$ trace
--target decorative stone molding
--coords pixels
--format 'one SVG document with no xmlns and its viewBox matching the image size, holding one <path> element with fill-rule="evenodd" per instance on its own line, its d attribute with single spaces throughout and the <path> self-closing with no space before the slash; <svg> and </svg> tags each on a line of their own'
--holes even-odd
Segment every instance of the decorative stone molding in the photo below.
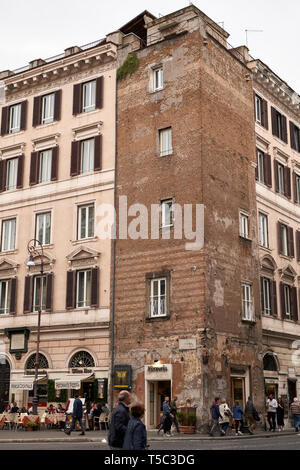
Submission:
<svg viewBox="0 0 300 470">
<path fill-rule="evenodd" d="M 279 270 L 279 274 L 281 275 L 281 279 L 284 281 L 290 282 L 292 283 L 295 281 L 297 274 L 296 272 L 290 264 L 289 263 L 286 267 Z"/>
<path fill-rule="evenodd" d="M 261 269 L 261 273 L 273 276 L 276 269 L 277 269 L 277 265 L 274 259 L 271 255 L 266 254 L 265 256 L 264 254 L 260 261 Z"/>
<path fill-rule="evenodd" d="M 52 135 L 43 137 L 36 139 L 35 138 L 32 142 L 33 151 L 38 151 L 57 146 L 58 144 L 58 140 L 61 134 L 57 133 Z"/>
<path fill-rule="evenodd" d="M 92 137 L 101 134 L 101 128 L 103 124 L 102 120 L 97 122 L 77 127 L 72 129 L 72 132 L 74 140 L 80 140 L 84 138 Z"/>
<path fill-rule="evenodd" d="M 15 144 L 11 146 L 3 147 L 0 150 L 0 157 L 3 159 L 13 158 L 19 156 L 24 153 L 24 151 L 26 144 L 24 143 L 18 143 L 20 144 Z"/>
<path fill-rule="evenodd" d="M 8 277 L 10 276 L 14 276 L 17 274 L 17 270 L 19 266 L 19 264 L 18 264 L 12 260 L 6 257 L 5 257 L 0 260 L 0 278 Z"/>
<path fill-rule="evenodd" d="M 44 271 L 46 272 L 50 272 L 53 270 L 53 266 L 56 260 L 55 259 L 50 253 L 44 251 L 43 263 Z M 41 260 L 39 255 L 33 255 L 33 259 L 35 263 L 35 266 L 29 267 L 27 267 L 27 271 L 33 274 L 35 274 L 40 273 L 41 267 Z"/>
<path fill-rule="evenodd" d="M 95 250 L 82 245 L 81 245 L 69 255 L 67 257 L 68 263 L 70 267 L 74 267 L 74 268 L 78 267 L 95 266 L 97 265 L 100 254 L 99 252 Z"/>
</svg>

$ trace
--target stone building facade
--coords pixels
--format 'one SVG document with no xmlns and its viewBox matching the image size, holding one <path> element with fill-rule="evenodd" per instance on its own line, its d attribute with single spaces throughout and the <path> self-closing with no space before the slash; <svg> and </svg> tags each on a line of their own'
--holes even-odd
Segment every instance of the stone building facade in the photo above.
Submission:
<svg viewBox="0 0 300 470">
<path fill-rule="evenodd" d="M 236 398 L 243 406 L 248 396 L 252 395 L 259 410 L 263 408 L 263 384 L 261 323 L 255 182 L 255 147 L 253 113 L 253 90 L 252 75 L 237 50 L 227 47 L 228 34 L 193 5 L 164 17 L 146 21 L 147 40 L 137 52 L 138 69 L 118 83 L 117 95 L 118 111 L 116 189 L 117 233 L 115 259 L 115 287 L 113 291 L 114 333 L 114 365 L 131 365 L 133 396 L 146 404 L 146 424 L 148 428 L 157 426 L 163 395 L 177 395 L 179 403 L 196 406 L 199 427 L 205 428 L 210 418 L 210 405 L 215 395 L 225 396 L 231 405 Z M 184 236 L 181 209 L 187 218 L 184 205 L 193 206 L 193 228 L 186 227 Z M 198 245 L 191 243 L 191 233 L 198 225 L 204 230 L 204 239 L 199 238 Z M 156 205 L 159 215 L 158 231 L 153 231 L 152 205 Z M 124 226 L 127 216 L 128 230 Z"/>
<path fill-rule="evenodd" d="M 273 392 L 277 397 L 282 396 L 287 406 L 300 392 L 300 364 L 299 360 L 300 338 L 299 315 L 300 241 L 300 104 L 300 96 L 293 90 L 264 63 L 258 60 L 249 62 L 249 67 L 254 71 L 254 97 L 257 165 L 256 174 L 256 185 L 259 234 L 259 244 L 263 346 L 263 354 L 265 389 L 266 394 Z"/>
</svg>

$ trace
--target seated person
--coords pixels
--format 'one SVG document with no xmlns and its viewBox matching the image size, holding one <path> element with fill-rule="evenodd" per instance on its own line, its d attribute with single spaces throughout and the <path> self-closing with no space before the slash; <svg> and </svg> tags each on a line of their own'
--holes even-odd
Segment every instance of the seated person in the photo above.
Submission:
<svg viewBox="0 0 300 470">
<path fill-rule="evenodd" d="M 17 403 L 13 403 L 13 407 L 11 409 L 11 413 L 19 413 L 19 409 L 17 405 Z"/>
<path fill-rule="evenodd" d="M 52 403 L 47 409 L 47 412 L 50 414 L 54 414 L 56 411 Z"/>
</svg>

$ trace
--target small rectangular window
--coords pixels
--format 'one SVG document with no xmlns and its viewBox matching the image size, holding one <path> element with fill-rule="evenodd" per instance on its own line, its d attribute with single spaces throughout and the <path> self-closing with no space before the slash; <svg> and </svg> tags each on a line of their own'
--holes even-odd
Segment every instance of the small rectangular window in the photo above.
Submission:
<svg viewBox="0 0 300 470">
<path fill-rule="evenodd" d="M 82 91 L 82 112 L 88 112 L 96 109 L 96 80 L 89 82 L 83 84 Z"/>
<path fill-rule="evenodd" d="M 54 100 L 55 96 L 54 93 L 42 97 L 42 118 L 41 123 L 43 124 L 50 123 L 54 121 Z"/>
<path fill-rule="evenodd" d="M 94 236 L 94 204 L 89 204 L 91 205 L 81 206 L 78 209 L 78 240 L 89 238 Z"/>
<path fill-rule="evenodd" d="M 7 170 L 6 185 L 6 189 L 8 190 L 12 190 L 17 188 L 18 165 L 19 158 L 12 158 L 14 159 L 9 159 L 7 162 Z"/>
<path fill-rule="evenodd" d="M 161 213 L 162 227 L 169 227 L 173 225 L 173 203 L 172 199 L 168 199 L 170 200 L 165 200 L 161 202 Z"/>
<path fill-rule="evenodd" d="M 288 227 L 283 224 L 281 224 L 281 231 L 282 249 L 282 253 L 284 256 L 288 256 L 289 255 L 288 250 Z"/>
<path fill-rule="evenodd" d="M 0 283 L 0 314 L 9 314 L 10 310 L 9 308 L 10 300 L 10 284 L 11 284 L 9 280 L 1 280 Z"/>
<path fill-rule="evenodd" d="M 19 104 L 10 107 L 9 124 L 9 133 L 15 133 L 20 131 L 21 123 L 21 104 Z"/>
<path fill-rule="evenodd" d="M 83 270 L 77 272 L 76 299 L 76 308 L 87 307 L 91 306 L 91 270 Z"/>
<path fill-rule="evenodd" d="M 240 215 L 240 233 L 241 237 L 249 239 L 249 218 L 246 214 L 241 212 Z"/>
<path fill-rule="evenodd" d="M 94 171 L 94 139 L 89 139 L 81 142 L 81 167 L 80 172 L 81 174 L 89 172 Z"/>
<path fill-rule="evenodd" d="M 291 291 L 290 286 L 286 285 L 284 285 L 284 294 L 285 312 L 286 318 L 291 319 Z"/>
<path fill-rule="evenodd" d="M 163 89 L 164 85 L 163 78 L 163 68 L 161 67 L 154 69 L 153 73 L 154 77 L 154 91 L 157 91 Z"/>
<path fill-rule="evenodd" d="M 164 156 L 169 155 L 173 153 L 172 142 L 172 128 L 167 128 L 159 131 L 160 149 L 160 156 Z"/>
<path fill-rule="evenodd" d="M 263 313 L 266 315 L 271 315 L 271 298 L 270 294 L 271 294 L 270 284 L 270 280 L 266 278 L 263 278 L 263 292 L 264 306 Z"/>
<path fill-rule="evenodd" d="M 265 183 L 264 166 L 264 156 L 263 152 L 259 151 L 258 151 L 257 155 L 258 161 L 258 181 L 262 183 Z"/>
<path fill-rule="evenodd" d="M 41 305 L 41 310 L 43 313 L 46 309 L 46 276 L 35 276 L 34 278 L 33 293 L 33 312 L 38 312 Z"/>
<path fill-rule="evenodd" d="M 47 212 L 49 213 L 37 214 L 36 219 L 36 239 L 39 240 L 42 245 L 46 245 L 50 244 L 51 221 L 51 212 Z"/>
<path fill-rule="evenodd" d="M 255 112 L 256 122 L 260 124 L 262 124 L 262 100 L 259 96 L 255 95 Z"/>
<path fill-rule="evenodd" d="M 253 321 L 254 317 L 253 307 L 252 292 L 252 286 L 249 284 L 242 284 L 242 304 L 243 318 L 244 320 Z"/>
<path fill-rule="evenodd" d="M 52 150 L 48 150 L 44 151 L 41 151 L 39 155 L 40 160 L 39 165 L 39 181 L 40 183 L 47 182 L 51 181 L 51 174 L 52 154 Z"/>
<path fill-rule="evenodd" d="M 167 278 L 162 278 L 160 279 L 155 279 L 151 280 L 150 304 L 150 317 L 157 317 L 166 316 L 166 290 Z"/>
<path fill-rule="evenodd" d="M 300 203 L 300 176 L 296 175 L 295 177 L 296 193 L 296 201 L 299 205 Z"/>
<path fill-rule="evenodd" d="M 277 167 L 278 171 L 278 177 L 279 193 L 283 195 L 285 195 L 284 175 L 284 166 L 280 164 L 279 163 Z"/>
<path fill-rule="evenodd" d="M 2 225 L 2 238 L 1 251 L 3 252 L 7 251 L 11 251 L 15 249 L 16 224 L 16 219 L 14 218 L 15 219 L 3 220 Z"/>
</svg>

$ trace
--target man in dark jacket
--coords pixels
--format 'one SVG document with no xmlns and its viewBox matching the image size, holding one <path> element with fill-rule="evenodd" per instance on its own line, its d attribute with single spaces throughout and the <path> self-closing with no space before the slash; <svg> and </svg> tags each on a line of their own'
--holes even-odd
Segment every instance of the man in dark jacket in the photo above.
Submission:
<svg viewBox="0 0 300 470">
<path fill-rule="evenodd" d="M 130 417 L 129 414 L 129 406 L 131 402 L 131 394 L 125 390 L 120 392 L 118 398 L 119 402 L 112 414 L 111 421 L 109 428 L 108 440 L 109 444 L 112 449 L 123 449 L 124 439 Z"/>
<path fill-rule="evenodd" d="M 72 426 L 69 436 L 71 433 L 75 428 L 77 419 L 80 425 L 81 431 L 80 435 L 85 435 L 84 429 L 82 424 L 83 408 L 81 399 L 80 399 L 78 394 L 75 395 L 75 400 L 73 405 L 72 420 Z"/>
<path fill-rule="evenodd" d="M 221 436 L 225 435 L 225 433 L 223 430 L 221 431 L 219 423 L 219 419 L 221 416 L 219 409 L 219 397 L 216 397 L 211 407 L 211 414 L 213 421 L 213 425 L 209 433 L 212 438 L 213 436 L 213 434 L 216 427 L 218 428 L 218 432 L 219 431 Z"/>
</svg>

